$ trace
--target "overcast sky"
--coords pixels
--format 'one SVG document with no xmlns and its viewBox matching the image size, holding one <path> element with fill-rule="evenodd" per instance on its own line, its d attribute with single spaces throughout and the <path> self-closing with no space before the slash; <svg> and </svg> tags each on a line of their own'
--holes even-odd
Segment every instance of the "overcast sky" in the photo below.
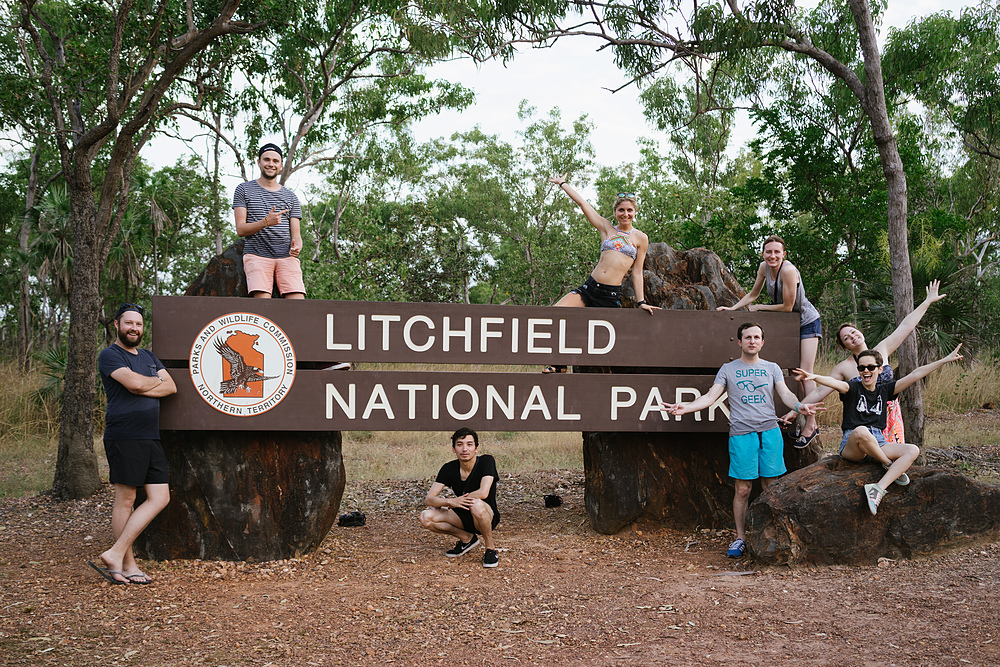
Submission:
<svg viewBox="0 0 1000 667">
<path fill-rule="evenodd" d="M 527 99 L 536 109 L 536 117 L 544 116 L 555 106 L 561 110 L 564 126 L 568 129 L 577 117 L 586 114 L 594 127 L 591 136 L 598 164 L 613 166 L 639 159 L 637 139 L 643 137 L 662 139 L 645 121 L 635 85 L 614 93 L 609 91 L 622 86 L 628 79 L 615 67 L 611 50 L 597 51 L 602 44 L 595 39 L 577 37 L 560 40 L 552 49 L 523 49 L 508 65 L 492 62 L 478 66 L 468 58 L 435 65 L 428 73 L 431 78 L 457 81 L 476 92 L 476 103 L 464 112 L 446 112 L 426 119 L 413 126 L 414 136 L 422 142 L 479 127 L 486 133 L 499 135 L 504 141 L 517 145 L 517 132 L 524 128 L 517 115 L 521 101 Z M 884 35 L 889 26 L 905 26 L 912 18 L 946 10 L 954 11 L 975 3 L 965 0 L 888 0 L 888 7 L 881 30 Z M 180 155 L 184 146 L 173 140 L 154 140 L 151 150 L 146 150 L 143 157 L 157 167 L 172 165 Z M 738 120 L 731 150 L 737 150 L 749 141 L 755 131 L 744 113 Z M 224 167 L 224 184 L 231 191 L 242 179 L 234 166 Z M 299 171 L 287 184 L 301 193 L 311 176 Z M 209 146 L 202 138 L 192 143 L 197 148 Z M 798 6 L 809 6 L 817 3 L 799 0 Z"/>
<path fill-rule="evenodd" d="M 523 127 L 516 114 L 523 98 L 537 109 L 536 118 L 544 115 L 553 107 L 559 107 L 566 128 L 582 114 L 586 114 L 595 127 L 591 137 L 599 164 L 612 165 L 637 161 L 640 156 L 636 139 L 642 136 L 660 138 L 646 122 L 635 85 L 613 94 L 609 90 L 617 89 L 628 80 L 615 66 L 611 50 L 597 51 L 602 43 L 595 39 L 577 37 L 562 40 L 550 49 L 526 49 L 505 66 L 494 61 L 477 68 L 469 59 L 440 64 L 430 70 L 430 76 L 459 82 L 476 91 L 476 104 L 463 113 L 447 112 L 421 121 L 413 128 L 416 138 L 423 141 L 470 129 L 478 125 L 488 134 L 497 134 L 510 143 L 517 142 L 516 132 Z M 888 0 L 888 6 L 880 32 L 884 36 L 889 26 L 902 27 L 914 18 L 945 10 L 956 12 L 959 8 L 976 3 L 965 0 Z M 751 138 L 753 129 L 745 114 L 738 125 L 734 142 L 739 148 Z M 798 6 L 814 6 L 819 3 L 800 1 Z"/>
</svg>

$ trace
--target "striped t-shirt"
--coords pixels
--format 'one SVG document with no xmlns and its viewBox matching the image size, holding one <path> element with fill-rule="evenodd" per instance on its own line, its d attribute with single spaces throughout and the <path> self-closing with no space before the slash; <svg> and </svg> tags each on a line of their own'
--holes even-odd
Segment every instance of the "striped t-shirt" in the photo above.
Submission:
<svg viewBox="0 0 1000 667">
<path fill-rule="evenodd" d="M 233 208 L 245 208 L 247 212 L 246 221 L 249 223 L 263 220 L 273 207 L 276 211 L 288 210 L 288 213 L 282 214 L 280 224 L 263 228 L 245 239 L 244 253 L 270 258 L 284 258 L 290 256 L 290 247 L 291 243 L 289 222 L 291 218 L 302 219 L 302 213 L 299 201 L 294 192 L 282 186 L 279 191 L 271 191 L 262 187 L 255 179 L 238 185 L 233 196 Z"/>
</svg>

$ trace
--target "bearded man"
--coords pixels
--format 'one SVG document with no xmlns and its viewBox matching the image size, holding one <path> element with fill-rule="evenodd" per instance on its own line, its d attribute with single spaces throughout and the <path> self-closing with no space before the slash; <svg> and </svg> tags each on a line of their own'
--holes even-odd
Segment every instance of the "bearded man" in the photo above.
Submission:
<svg viewBox="0 0 1000 667">
<path fill-rule="evenodd" d="M 114 319 L 117 340 L 99 354 L 98 365 L 107 399 L 104 444 L 115 494 L 112 516 L 112 527 L 116 543 L 100 555 L 103 567 L 88 560 L 89 565 L 113 584 L 149 584 L 153 580 L 140 569 L 133 555 L 132 544 L 153 519 L 166 507 L 169 501 L 167 462 L 160 442 L 159 421 L 159 399 L 177 392 L 176 385 L 158 358 L 148 350 L 139 348 L 143 333 L 143 308 L 137 304 L 125 303 L 120 306 Z M 144 487 L 147 499 L 135 508 L 138 486 Z"/>
</svg>

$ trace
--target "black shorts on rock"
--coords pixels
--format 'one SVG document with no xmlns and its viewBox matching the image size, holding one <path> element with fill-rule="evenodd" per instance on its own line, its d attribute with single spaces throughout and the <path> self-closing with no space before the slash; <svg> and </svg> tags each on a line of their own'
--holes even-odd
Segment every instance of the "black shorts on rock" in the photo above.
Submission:
<svg viewBox="0 0 1000 667">
<path fill-rule="evenodd" d="M 620 308 L 621 290 L 621 286 L 606 285 L 598 283 L 591 277 L 588 278 L 584 285 L 571 291 L 571 293 L 575 293 L 580 295 L 586 307 Z"/>
<path fill-rule="evenodd" d="M 462 522 L 463 528 L 466 532 L 472 533 L 474 535 L 480 534 L 475 525 L 471 511 L 463 508 L 453 508 L 452 510 L 458 515 Z M 492 529 L 496 529 L 500 522 L 500 515 L 495 511 L 491 523 Z"/>
<path fill-rule="evenodd" d="M 109 478 L 112 483 L 138 487 L 148 484 L 168 484 L 167 462 L 160 441 L 148 439 L 124 440 L 105 440 L 104 445 L 110 471 Z"/>
</svg>

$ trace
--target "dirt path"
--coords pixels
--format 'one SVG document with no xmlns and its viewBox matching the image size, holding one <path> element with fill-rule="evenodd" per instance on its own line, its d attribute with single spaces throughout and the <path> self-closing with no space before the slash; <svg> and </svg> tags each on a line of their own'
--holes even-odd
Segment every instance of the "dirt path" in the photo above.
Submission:
<svg viewBox="0 0 1000 667">
<path fill-rule="evenodd" d="M 89 501 L 55 504 L 44 498 L 0 500 L 0 664 L 7 665 L 460 665 L 614 665 L 637 664 L 802 666 L 807 665 L 1000 665 L 1000 543 L 984 544 L 917 561 L 886 562 L 868 567 L 764 568 L 723 556 L 732 533 L 701 531 L 689 535 L 662 529 L 605 536 L 592 532 L 584 514 L 582 473 L 564 470 L 502 479 L 503 521 L 499 531 L 500 567 L 488 571 L 481 566 L 481 548 L 457 560 L 442 556 L 449 543 L 416 528 L 416 515 L 426 487 L 424 482 L 351 483 L 342 510 L 363 509 L 369 522 L 362 528 L 334 528 L 318 552 L 300 559 L 259 564 L 182 561 L 145 564 L 157 581 L 148 586 L 107 584 L 85 565 L 109 539 L 110 490 Z M 566 501 L 560 509 L 544 509 L 540 496 L 557 488 Z"/>
</svg>

